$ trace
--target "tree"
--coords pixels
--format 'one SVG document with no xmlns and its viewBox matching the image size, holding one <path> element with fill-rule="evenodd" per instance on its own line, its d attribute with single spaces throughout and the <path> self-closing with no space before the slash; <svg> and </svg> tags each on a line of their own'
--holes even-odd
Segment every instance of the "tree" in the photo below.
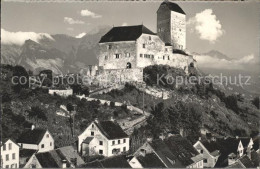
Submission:
<svg viewBox="0 0 260 169">
<path fill-rule="evenodd" d="M 29 88 L 29 76 L 27 72 L 24 67 L 18 65 L 14 67 L 13 72 L 13 88 L 14 92 L 18 93 L 20 92 L 22 88 Z"/>
<path fill-rule="evenodd" d="M 253 106 L 254 104 L 259 110 L 260 108 L 259 97 L 255 97 L 252 102 Z"/>
</svg>

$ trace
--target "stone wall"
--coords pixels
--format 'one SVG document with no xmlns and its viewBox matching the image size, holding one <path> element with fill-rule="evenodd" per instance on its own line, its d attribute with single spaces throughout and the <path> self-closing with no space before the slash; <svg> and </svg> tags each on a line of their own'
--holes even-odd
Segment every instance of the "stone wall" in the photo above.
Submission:
<svg viewBox="0 0 260 169">
<path fill-rule="evenodd" d="M 183 50 L 186 49 L 186 15 L 182 14 L 177 12 L 171 11 L 171 44 L 172 44 L 174 49 L 179 49 Z"/>
<path fill-rule="evenodd" d="M 127 82 L 142 82 L 143 80 L 143 69 L 137 68 L 133 69 L 115 69 L 101 70 L 97 76 L 97 80 L 98 80 L 100 86 L 108 86 L 112 83 L 113 84 L 124 84 Z"/>
<path fill-rule="evenodd" d="M 129 63 L 131 64 L 131 68 L 136 68 L 136 42 L 134 41 L 124 41 L 122 42 L 100 43 L 99 46 L 99 52 L 98 56 L 99 62 L 99 66 L 102 66 L 104 70 L 105 69 L 123 69 L 127 68 L 127 64 Z"/>
</svg>

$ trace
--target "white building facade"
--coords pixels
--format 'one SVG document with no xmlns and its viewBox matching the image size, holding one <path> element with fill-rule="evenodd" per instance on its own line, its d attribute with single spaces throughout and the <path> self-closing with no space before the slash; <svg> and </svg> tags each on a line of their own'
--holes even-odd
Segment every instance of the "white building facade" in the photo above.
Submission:
<svg viewBox="0 0 260 169">
<path fill-rule="evenodd" d="M 126 133 L 124 133 L 120 126 L 114 122 L 112 121 L 98 121 L 96 120 L 89 125 L 82 134 L 78 136 L 78 151 L 83 155 L 87 155 L 91 156 L 96 155 L 101 155 L 109 157 L 115 155 L 127 152 L 129 149 L 129 138 Z"/>
<path fill-rule="evenodd" d="M 1 168 L 19 168 L 19 149 L 20 149 L 19 145 L 14 142 L 10 139 L 6 140 L 7 141 L 2 142 L 1 147 Z"/>
<path fill-rule="evenodd" d="M 22 134 L 20 138 L 18 138 L 18 141 L 17 141 L 21 148 L 24 149 L 38 150 L 38 152 L 44 152 L 49 151 L 54 149 L 54 146 L 55 142 L 52 136 L 48 130 L 42 129 L 33 129 L 29 131 L 28 131 L 23 134 Z"/>
</svg>

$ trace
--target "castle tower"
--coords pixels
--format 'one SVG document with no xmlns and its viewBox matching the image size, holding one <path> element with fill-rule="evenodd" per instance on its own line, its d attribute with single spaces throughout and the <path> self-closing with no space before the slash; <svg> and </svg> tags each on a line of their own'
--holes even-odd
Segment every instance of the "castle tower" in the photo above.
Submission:
<svg viewBox="0 0 260 169">
<path fill-rule="evenodd" d="M 179 49 L 183 50 L 186 49 L 186 15 L 184 11 L 176 3 L 170 2 L 166 0 L 162 3 L 157 11 L 157 33 L 159 36 L 165 43 L 173 45 L 173 49 Z"/>
</svg>

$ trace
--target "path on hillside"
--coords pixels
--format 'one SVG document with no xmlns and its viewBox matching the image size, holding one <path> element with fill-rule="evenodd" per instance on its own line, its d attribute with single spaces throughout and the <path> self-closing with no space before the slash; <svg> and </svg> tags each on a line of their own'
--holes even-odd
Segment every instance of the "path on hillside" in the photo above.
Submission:
<svg viewBox="0 0 260 169">
<path fill-rule="evenodd" d="M 134 128 L 138 128 L 142 126 L 146 121 L 147 119 L 150 115 L 150 113 L 142 110 L 137 107 L 130 105 L 132 106 L 127 106 L 127 110 L 128 109 L 132 111 L 137 112 L 141 116 L 133 120 L 126 120 L 128 119 L 120 120 L 118 122 L 119 124 L 125 132 L 129 135 L 133 132 Z M 84 95 L 76 95 L 77 97 L 81 99 L 83 98 L 87 100 L 88 101 L 95 101 L 99 100 L 102 105 L 104 105 L 106 102 L 109 106 L 111 101 L 107 100 L 99 99 L 91 97 L 88 97 Z M 123 105 L 123 103 L 119 102 L 115 102 L 115 106 L 119 107 Z"/>
</svg>

